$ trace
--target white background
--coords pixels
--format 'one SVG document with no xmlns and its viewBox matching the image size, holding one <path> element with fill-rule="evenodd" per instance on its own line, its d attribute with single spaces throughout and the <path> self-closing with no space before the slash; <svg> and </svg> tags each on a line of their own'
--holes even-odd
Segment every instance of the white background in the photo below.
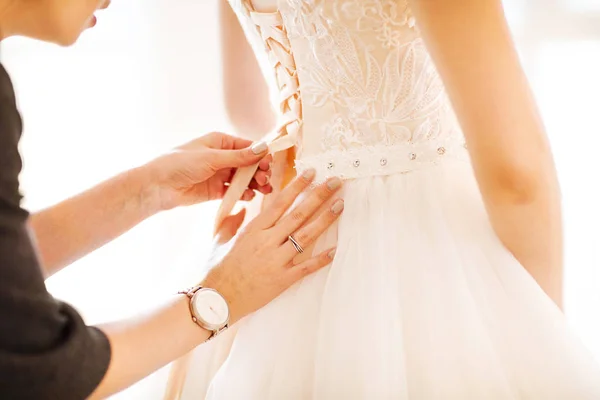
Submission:
<svg viewBox="0 0 600 400">
<path fill-rule="evenodd" d="M 123 170 L 143 163 L 163 151 L 211 130 L 229 130 L 223 109 L 219 52 L 217 1 L 179 0 L 114 0 L 110 10 L 100 14 L 98 27 L 85 34 L 76 46 L 66 49 L 22 39 L 10 39 L 2 44 L 1 58 L 14 80 L 25 125 L 22 149 L 25 160 L 22 184 L 28 208 L 35 210 L 51 205 Z M 597 178 L 600 163 L 600 0 L 548 0 L 509 0 L 506 5 L 526 68 L 540 104 L 556 157 L 564 196 L 566 240 L 566 312 L 573 326 L 600 360 L 600 237 L 597 232 L 600 225 L 600 182 Z M 208 247 L 215 203 L 171 212 L 153 218 L 49 280 L 48 286 L 52 293 L 78 307 L 90 324 L 128 316 L 154 304 L 190 281 L 187 277 L 198 274 Z M 116 397 L 120 399 L 160 399 L 163 372 Z"/>
</svg>

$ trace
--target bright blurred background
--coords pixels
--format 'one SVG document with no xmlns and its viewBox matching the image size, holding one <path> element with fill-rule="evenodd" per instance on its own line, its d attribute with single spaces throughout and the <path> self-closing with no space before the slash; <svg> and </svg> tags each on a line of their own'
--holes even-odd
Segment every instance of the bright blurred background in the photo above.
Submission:
<svg viewBox="0 0 600 400">
<path fill-rule="evenodd" d="M 230 130 L 224 111 L 221 82 L 217 1 L 115 0 L 108 11 L 100 14 L 98 26 L 73 47 L 66 49 L 22 39 L 11 39 L 2 43 L 0 57 L 14 81 L 26 127 L 21 148 L 25 159 L 22 185 L 27 207 L 36 211 L 77 193 L 121 171 L 140 164 L 174 146 L 211 130 Z M 566 241 L 566 312 L 574 328 L 600 360 L 600 227 L 600 192 L 593 177 L 600 169 L 600 0 L 505 0 L 505 4 L 523 60 L 545 120 L 556 157 L 564 198 Z M 189 282 L 189 277 L 197 274 L 210 244 L 212 217 L 217 204 L 208 204 L 159 215 L 47 281 L 52 294 L 77 306 L 90 324 L 125 317 L 152 306 Z M 119 395 L 115 399 L 161 399 L 165 370 Z"/>
</svg>

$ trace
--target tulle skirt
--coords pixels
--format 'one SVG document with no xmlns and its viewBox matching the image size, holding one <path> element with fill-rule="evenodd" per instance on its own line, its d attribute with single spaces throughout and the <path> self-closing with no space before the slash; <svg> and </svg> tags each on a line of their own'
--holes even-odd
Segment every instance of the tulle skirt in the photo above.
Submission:
<svg viewBox="0 0 600 400">
<path fill-rule="evenodd" d="M 452 163 L 406 174 L 360 179 L 346 182 L 343 191 L 345 210 L 338 223 L 319 239 L 315 252 L 338 245 L 336 257 L 331 265 L 297 284 L 263 309 L 243 321 L 233 330 L 195 351 L 183 386 L 182 399 L 236 400 L 435 399 L 600 399 L 600 369 L 587 350 L 570 331 L 562 314 L 525 270 L 503 246 L 492 230 L 469 164 Z"/>
</svg>

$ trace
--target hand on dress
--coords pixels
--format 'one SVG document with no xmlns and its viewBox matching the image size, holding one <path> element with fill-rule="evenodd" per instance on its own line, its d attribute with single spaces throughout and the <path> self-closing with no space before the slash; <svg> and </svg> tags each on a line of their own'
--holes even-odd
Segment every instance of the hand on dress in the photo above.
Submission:
<svg viewBox="0 0 600 400">
<path fill-rule="evenodd" d="M 339 216 L 343 210 L 343 201 L 339 199 L 335 201 L 327 208 L 322 207 L 339 189 L 342 183 L 339 178 L 333 178 L 313 189 L 295 209 L 289 211 L 295 200 L 310 184 L 314 177 L 314 171 L 308 171 L 286 187 L 274 200 L 272 207 L 263 211 L 253 220 L 231 241 L 244 220 L 244 211 L 225 219 L 217 233 L 215 250 L 212 260 L 212 267 L 201 284 L 204 287 L 213 288 L 223 295 L 230 305 L 231 324 L 264 306 L 301 278 L 331 263 L 336 250 L 329 249 L 306 260 L 301 260 L 298 251 L 287 237 L 291 235 L 304 250 L 325 231 Z"/>
<path fill-rule="evenodd" d="M 154 160 L 143 167 L 149 174 L 154 190 L 153 195 L 156 199 L 159 209 L 164 210 L 222 198 L 237 168 L 251 165 L 260 161 L 259 167 L 249 187 L 243 195 L 242 200 L 250 200 L 254 198 L 256 190 L 264 194 L 269 194 L 272 190 L 269 180 L 271 173 L 270 165 L 272 160 L 271 156 L 267 154 L 267 145 L 263 142 L 252 145 L 251 141 L 231 136 L 221 133 L 210 133 L 175 149 L 169 153 Z"/>
</svg>

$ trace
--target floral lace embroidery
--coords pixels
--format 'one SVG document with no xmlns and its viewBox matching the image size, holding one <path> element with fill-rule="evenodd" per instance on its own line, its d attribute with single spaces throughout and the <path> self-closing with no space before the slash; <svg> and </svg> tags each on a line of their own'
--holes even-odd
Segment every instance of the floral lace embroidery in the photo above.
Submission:
<svg viewBox="0 0 600 400">
<path fill-rule="evenodd" d="M 434 140 L 446 134 L 455 135 L 457 128 L 439 76 L 416 29 L 415 22 L 406 1 L 382 0 L 288 0 L 281 10 L 293 43 L 307 45 L 310 50 L 299 56 L 298 68 L 304 105 L 318 108 L 330 106 L 334 110 L 329 121 L 324 121 L 320 146 L 322 151 L 334 149 L 343 150 L 362 146 L 387 145 Z"/>
<path fill-rule="evenodd" d="M 356 20 L 356 30 L 360 32 L 378 32 L 377 39 L 387 48 L 392 48 L 400 46 L 402 39 L 402 27 L 407 25 L 411 28 L 415 28 L 415 20 L 410 11 L 407 2 L 390 0 L 384 1 L 368 1 L 355 0 L 344 2 L 337 10 L 347 19 Z"/>
<path fill-rule="evenodd" d="M 294 54 L 306 124 L 312 127 L 310 135 L 305 135 L 304 144 L 311 154 L 318 152 L 343 151 L 365 147 L 411 145 L 427 142 L 462 142 L 462 136 L 440 78 L 421 38 L 406 0 L 272 0 L 282 17 Z M 241 0 L 231 0 L 237 4 Z"/>
</svg>

